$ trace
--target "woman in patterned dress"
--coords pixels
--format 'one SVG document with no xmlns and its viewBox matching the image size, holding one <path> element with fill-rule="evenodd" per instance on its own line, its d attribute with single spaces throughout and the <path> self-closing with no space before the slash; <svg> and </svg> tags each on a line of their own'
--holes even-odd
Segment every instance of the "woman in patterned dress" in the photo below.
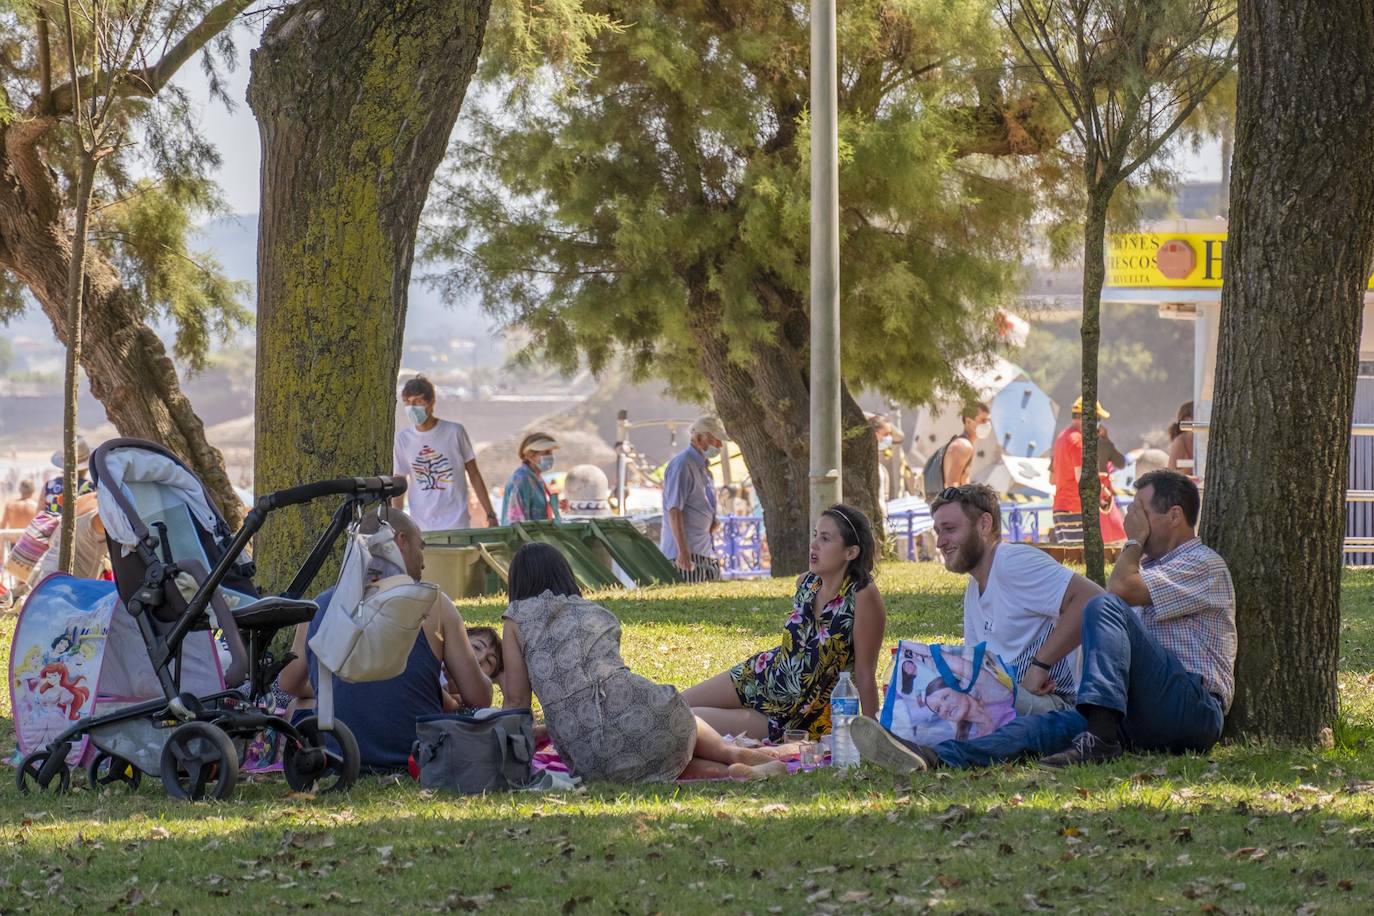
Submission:
<svg viewBox="0 0 1374 916">
<path fill-rule="evenodd" d="M 810 546 L 809 571 L 798 579 L 793 608 L 778 646 L 755 655 L 683 693 L 696 715 L 722 733 L 779 741 L 786 729 L 805 729 L 813 738 L 830 732 L 830 694 L 842 670 L 853 670 L 863 716 L 877 717 L 879 707 L 876 668 L 885 628 L 885 610 L 878 589 L 871 579 L 876 548 L 869 520 L 861 511 L 841 504 L 827 509 L 816 525 Z"/>
<path fill-rule="evenodd" d="M 620 623 L 610 611 L 582 598 L 571 569 L 559 550 L 544 543 L 528 543 L 516 553 L 509 568 L 509 607 L 503 616 L 504 700 L 506 707 L 529 707 L 532 693 L 539 698 L 550 737 L 573 774 L 585 779 L 624 782 L 711 778 L 757 779 L 787 773 L 787 765 L 767 754 L 725 743 L 719 734 L 695 716 L 673 686 L 656 684 L 629 671 L 620 655 Z"/>
</svg>

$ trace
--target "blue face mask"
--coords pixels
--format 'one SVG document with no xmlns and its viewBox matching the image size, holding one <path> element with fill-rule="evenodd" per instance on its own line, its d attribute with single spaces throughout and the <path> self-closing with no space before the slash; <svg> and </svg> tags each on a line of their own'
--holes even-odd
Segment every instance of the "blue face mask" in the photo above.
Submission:
<svg viewBox="0 0 1374 916">
<path fill-rule="evenodd" d="M 406 408 L 406 414 L 412 425 L 419 426 L 426 422 L 428 415 L 426 407 L 419 405 L 408 405 Z"/>
<path fill-rule="evenodd" d="M 712 460 L 719 456 L 721 451 L 718 447 L 712 446 L 708 446 L 704 453 L 705 457 L 709 460 Z"/>
<path fill-rule="evenodd" d="M 547 455 L 539 458 L 537 463 L 540 471 L 546 473 L 552 470 L 556 461 L 552 455 Z"/>
</svg>

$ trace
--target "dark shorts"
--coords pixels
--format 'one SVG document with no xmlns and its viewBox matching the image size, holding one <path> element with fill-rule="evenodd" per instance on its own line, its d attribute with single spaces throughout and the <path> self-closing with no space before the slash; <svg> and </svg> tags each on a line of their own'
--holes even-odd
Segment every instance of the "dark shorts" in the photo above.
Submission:
<svg viewBox="0 0 1374 916">
<path fill-rule="evenodd" d="M 697 583 L 720 580 L 721 576 L 719 560 L 713 557 L 707 557 L 692 554 L 693 570 L 689 573 L 679 571 L 682 581 L 686 583 Z"/>
<path fill-rule="evenodd" d="M 1056 544 L 1081 545 L 1083 541 L 1083 526 L 1081 513 L 1073 513 L 1058 511 L 1053 511 L 1053 522 Z"/>
</svg>

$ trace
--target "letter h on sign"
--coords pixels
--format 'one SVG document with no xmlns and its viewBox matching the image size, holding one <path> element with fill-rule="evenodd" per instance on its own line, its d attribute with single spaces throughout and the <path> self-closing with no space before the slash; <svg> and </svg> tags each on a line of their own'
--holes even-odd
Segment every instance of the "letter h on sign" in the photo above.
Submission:
<svg viewBox="0 0 1374 916">
<path fill-rule="evenodd" d="M 1221 279 L 1222 269 L 1222 261 L 1224 240 L 1206 240 L 1204 256 L 1204 279 L 1211 280 Z"/>
</svg>

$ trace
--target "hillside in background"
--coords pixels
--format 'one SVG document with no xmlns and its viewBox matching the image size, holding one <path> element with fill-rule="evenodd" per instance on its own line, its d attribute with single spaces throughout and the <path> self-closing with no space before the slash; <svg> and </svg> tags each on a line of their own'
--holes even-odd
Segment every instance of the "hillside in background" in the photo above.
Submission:
<svg viewBox="0 0 1374 916">
<path fill-rule="evenodd" d="M 425 283 L 412 282 L 402 373 L 424 372 L 439 384 L 443 415 L 466 422 L 482 456 L 490 482 L 503 480 L 520 434 L 537 426 L 569 434 L 569 461 L 612 462 L 618 411 L 627 410 L 632 420 L 691 420 L 701 408 L 669 397 L 658 383 L 632 384 L 613 371 L 599 380 L 584 374 L 567 380 L 539 367 L 512 367 L 507 360 L 521 344 L 520 335 L 503 333 L 472 299 L 448 306 Z M 1101 363 L 1102 400 L 1113 415 L 1108 424 L 1123 450 L 1159 441 L 1178 404 L 1192 396 L 1193 324 L 1161 318 L 1153 307 L 1113 305 L 1104 312 Z M 9 356 L 9 379 L 0 380 L 0 450 L 41 452 L 54 448 L 61 431 L 61 375 L 64 353 L 36 305 L 3 329 Z M 254 338 L 251 327 L 213 356 L 204 374 L 184 378 L 185 389 L 206 425 L 212 443 L 224 450 L 236 482 L 252 479 Z M 1026 347 L 1009 353 L 1065 412 L 1078 390 L 1078 315 L 1072 292 L 1077 283 L 1076 270 L 1043 271 L 1027 282 L 1038 299 L 1055 303 L 1035 313 Z M 256 273 L 257 217 L 253 215 L 220 218 L 203 226 L 199 248 L 213 253 L 229 278 L 253 283 Z M 675 447 L 667 427 L 650 427 L 632 434 L 637 449 L 656 465 L 671 455 Z M 114 434 L 99 403 L 85 393 L 80 404 L 81 429 L 95 442 Z M 869 410 L 886 410 L 882 398 L 867 393 L 861 400 Z M 1053 296 L 1037 287 L 1049 283 Z"/>
</svg>

